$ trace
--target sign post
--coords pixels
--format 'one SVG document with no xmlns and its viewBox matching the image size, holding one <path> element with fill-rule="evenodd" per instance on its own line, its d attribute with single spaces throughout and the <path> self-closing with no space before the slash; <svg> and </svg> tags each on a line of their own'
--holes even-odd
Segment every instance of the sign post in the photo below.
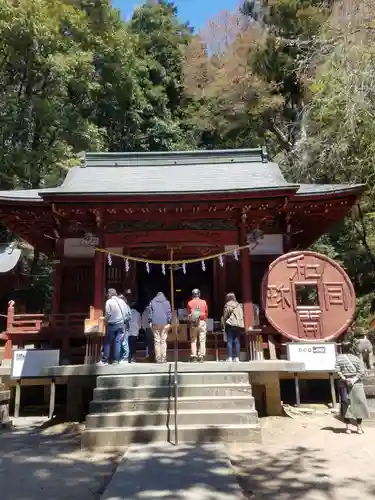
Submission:
<svg viewBox="0 0 375 500">
<path fill-rule="evenodd" d="M 287 344 L 287 355 L 289 361 L 304 363 L 306 372 L 310 371 L 315 372 L 327 372 L 332 373 L 335 371 L 336 357 L 336 343 L 332 342 L 291 342 Z"/>
<path fill-rule="evenodd" d="M 21 399 L 21 385 L 22 379 L 33 378 L 41 378 L 41 369 L 48 366 L 58 366 L 60 359 L 60 350 L 44 349 L 17 349 L 13 351 L 10 378 L 16 381 L 15 406 L 14 413 L 14 417 L 18 419 Z M 56 389 L 55 378 L 51 379 L 50 389 L 49 416 L 50 420 L 53 416 L 55 408 L 55 397 Z"/>
</svg>

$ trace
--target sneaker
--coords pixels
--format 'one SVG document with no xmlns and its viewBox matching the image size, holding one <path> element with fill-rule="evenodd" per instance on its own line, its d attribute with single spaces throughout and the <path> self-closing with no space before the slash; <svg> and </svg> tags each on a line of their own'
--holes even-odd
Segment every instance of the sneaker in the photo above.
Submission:
<svg viewBox="0 0 375 500">
<path fill-rule="evenodd" d="M 198 362 L 198 360 L 197 356 L 190 356 L 190 361 L 193 362 Z"/>
<path fill-rule="evenodd" d="M 226 360 L 226 362 L 232 362 L 232 358 L 230 357 L 229 356 Z"/>
<path fill-rule="evenodd" d="M 199 356 L 198 361 L 201 363 L 203 363 L 205 360 L 204 356 Z"/>
<path fill-rule="evenodd" d="M 101 360 L 101 362 L 100 360 L 97 364 L 97 366 L 106 366 L 110 364 L 106 361 Z"/>
<path fill-rule="evenodd" d="M 167 358 L 165 357 L 161 359 L 161 363 L 167 363 Z"/>
<path fill-rule="evenodd" d="M 118 362 L 121 364 L 128 363 L 128 360 L 126 359 L 122 359 Z"/>
<path fill-rule="evenodd" d="M 234 360 L 234 362 L 239 363 L 237 362 L 241 362 L 240 361 L 238 357 L 235 357 Z"/>
</svg>

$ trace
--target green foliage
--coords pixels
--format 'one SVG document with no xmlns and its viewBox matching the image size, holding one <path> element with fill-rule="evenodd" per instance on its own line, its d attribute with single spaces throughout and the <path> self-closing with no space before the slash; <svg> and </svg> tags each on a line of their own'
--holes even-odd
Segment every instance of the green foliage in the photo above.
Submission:
<svg viewBox="0 0 375 500">
<path fill-rule="evenodd" d="M 2 160 L 0 183 L 3 189 L 17 186 L 33 188 L 57 183 L 74 160 L 75 154 L 83 150 L 134 150 L 169 149 L 181 140 L 180 119 L 181 112 L 183 47 L 190 36 L 190 30 L 178 21 L 172 4 L 145 5 L 137 9 L 129 26 L 123 22 L 108 0 L 21 0 L 15 3 L 11 0 L 0 0 L 0 127 L 1 132 L 0 153 Z"/>
<path fill-rule="evenodd" d="M 87 36 L 87 23 L 83 12 L 69 4 L 50 0 L 21 0 L 17 3 L 0 0 L 0 56 L 1 60 L 0 83 L 0 127 L 1 132 L 0 153 L 2 160 L 1 183 L 3 187 L 21 186 L 26 187 L 37 187 L 48 182 L 49 175 L 61 177 L 63 168 L 68 165 L 74 150 L 102 148 L 103 144 L 100 130 L 84 118 L 82 113 L 89 97 L 95 90 L 95 82 L 91 52 L 83 47 L 78 38 Z"/>
</svg>

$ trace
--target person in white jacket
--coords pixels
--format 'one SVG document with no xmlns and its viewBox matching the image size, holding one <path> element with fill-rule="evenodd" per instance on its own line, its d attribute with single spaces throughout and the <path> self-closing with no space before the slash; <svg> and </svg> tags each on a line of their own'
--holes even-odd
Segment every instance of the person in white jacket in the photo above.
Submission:
<svg viewBox="0 0 375 500">
<path fill-rule="evenodd" d="M 128 338 L 129 344 L 129 362 L 136 362 L 136 345 L 139 333 L 139 331 L 142 327 L 141 318 L 139 311 L 132 307 L 131 312 L 131 318 L 129 326 L 129 334 Z"/>
</svg>

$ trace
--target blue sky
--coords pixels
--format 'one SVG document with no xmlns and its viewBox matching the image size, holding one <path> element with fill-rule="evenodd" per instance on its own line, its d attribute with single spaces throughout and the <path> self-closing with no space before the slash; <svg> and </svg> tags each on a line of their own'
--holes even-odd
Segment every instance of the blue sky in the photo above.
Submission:
<svg viewBox="0 0 375 500">
<path fill-rule="evenodd" d="M 206 24 L 207 21 L 223 10 L 235 10 L 239 3 L 239 0 L 175 0 L 179 13 L 179 17 L 184 21 L 189 21 L 191 25 L 198 29 Z M 113 7 L 120 9 L 124 17 L 128 18 L 136 6 L 143 3 L 142 1 L 132 0 L 112 0 Z"/>
</svg>

